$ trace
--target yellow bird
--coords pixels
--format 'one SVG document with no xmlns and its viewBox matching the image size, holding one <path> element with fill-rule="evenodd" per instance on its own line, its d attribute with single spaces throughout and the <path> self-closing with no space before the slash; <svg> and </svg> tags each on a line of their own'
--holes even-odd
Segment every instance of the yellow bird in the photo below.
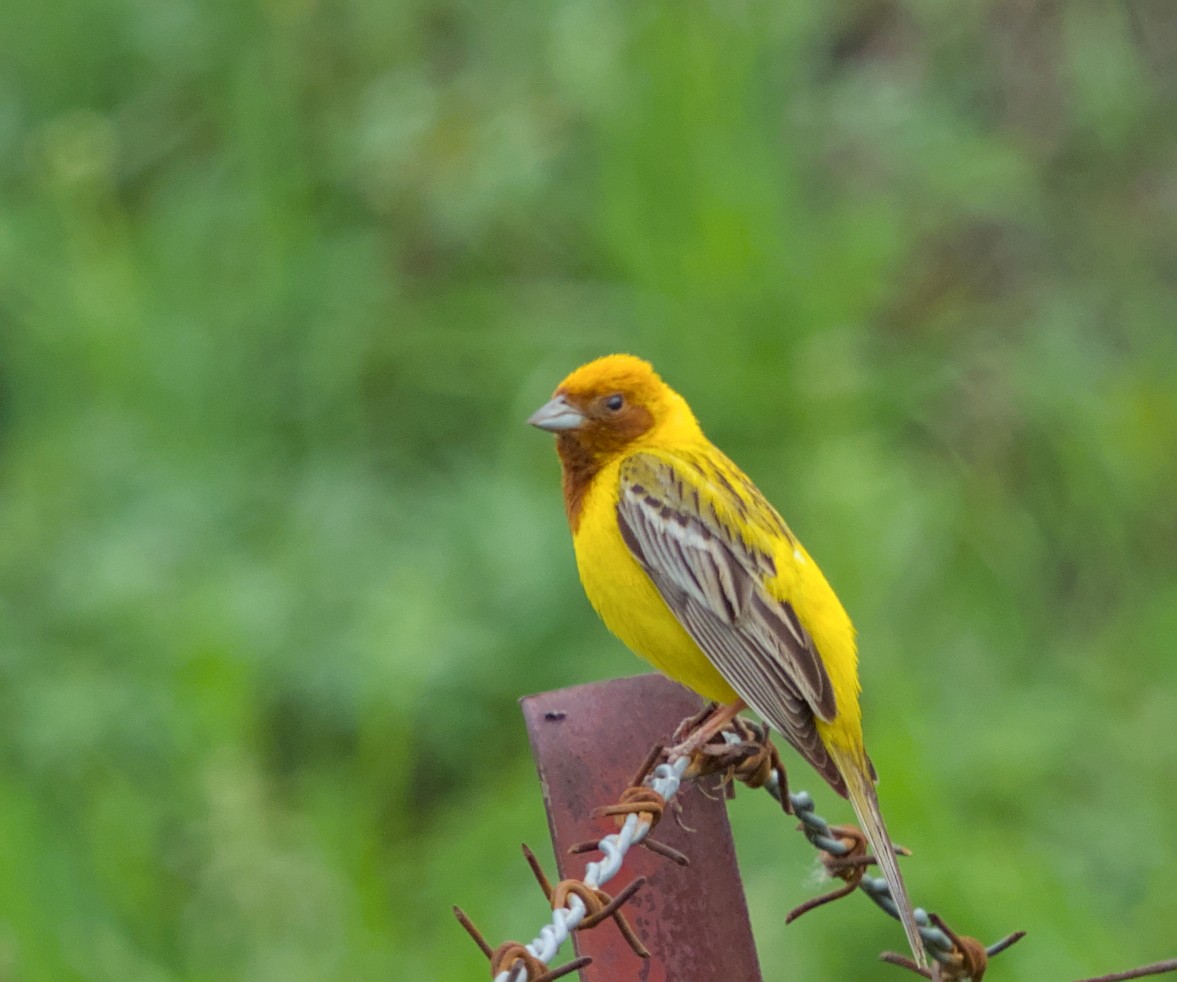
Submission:
<svg viewBox="0 0 1177 982">
<path fill-rule="evenodd" d="M 570 374 L 528 422 L 555 435 L 563 473 L 564 499 L 581 580 L 590 602 L 613 633 L 661 672 L 723 706 L 717 717 L 724 722 L 748 705 L 782 734 L 839 794 L 849 798 L 888 883 L 916 962 L 925 966 L 924 949 L 874 787 L 874 771 L 863 742 L 854 628 L 835 592 L 785 522 L 745 474 L 705 437 L 686 401 L 662 381 L 647 361 L 628 355 L 611 355 L 592 361 Z"/>
</svg>

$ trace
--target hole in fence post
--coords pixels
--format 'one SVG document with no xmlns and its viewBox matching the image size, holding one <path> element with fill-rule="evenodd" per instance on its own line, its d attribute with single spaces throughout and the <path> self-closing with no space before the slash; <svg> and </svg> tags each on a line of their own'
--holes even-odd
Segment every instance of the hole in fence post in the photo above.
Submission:
<svg viewBox="0 0 1177 982">
<path fill-rule="evenodd" d="M 682 804 L 683 829 L 675 819 L 672 805 L 652 835 L 688 856 L 691 866 L 684 868 L 643 848 L 631 849 L 620 871 L 604 888 L 614 896 L 639 875 L 649 880 L 624 907 L 625 915 L 651 954 L 650 960 L 639 959 L 610 921 L 573 935 L 577 953 L 592 957 L 593 963 L 580 971 L 583 982 L 615 982 L 620 978 L 649 982 L 758 982 L 761 978 L 722 794 L 710 799 L 694 784 L 684 784 L 674 799 Z M 593 819 L 593 808 L 616 802 L 653 743 L 667 741 L 680 721 L 700 709 L 699 697 L 659 675 L 646 675 L 564 689 L 526 697 L 521 702 L 541 784 L 561 879 L 582 877 L 587 862 L 601 858 L 600 852 L 568 855 L 570 846 L 617 831 L 613 818 Z"/>
</svg>

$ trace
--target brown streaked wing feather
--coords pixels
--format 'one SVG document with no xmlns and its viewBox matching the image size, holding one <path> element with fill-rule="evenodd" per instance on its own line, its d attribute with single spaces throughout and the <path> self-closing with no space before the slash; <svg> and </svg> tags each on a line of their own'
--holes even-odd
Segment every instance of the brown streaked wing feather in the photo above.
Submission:
<svg viewBox="0 0 1177 982">
<path fill-rule="evenodd" d="M 617 514 L 622 537 L 679 621 L 719 671 L 745 701 L 785 736 L 840 794 L 846 789 L 816 730 L 815 719 L 833 720 L 837 709 L 830 681 L 813 642 L 788 603 L 772 597 L 762 584 L 776 572 L 770 555 L 750 545 L 738 531 L 722 526 L 711 500 L 725 502 L 731 514 L 748 514 L 748 500 L 741 497 L 728 479 L 701 484 L 707 474 L 701 467 L 676 467 L 674 462 L 651 454 L 636 454 L 622 466 Z M 749 482 L 743 492 L 779 524 L 779 518 Z"/>
</svg>

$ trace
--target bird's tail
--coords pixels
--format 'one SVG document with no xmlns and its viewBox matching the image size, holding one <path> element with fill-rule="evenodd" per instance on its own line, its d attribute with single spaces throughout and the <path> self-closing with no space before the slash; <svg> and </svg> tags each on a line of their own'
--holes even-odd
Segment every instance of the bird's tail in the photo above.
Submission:
<svg viewBox="0 0 1177 982">
<path fill-rule="evenodd" d="M 829 751 L 845 780 L 849 797 L 862 829 L 887 882 L 915 960 L 922 968 L 927 965 L 924 947 L 919 933 L 911 903 L 896 858 L 894 846 L 887 831 L 865 754 L 835 746 L 828 746 Z"/>
</svg>

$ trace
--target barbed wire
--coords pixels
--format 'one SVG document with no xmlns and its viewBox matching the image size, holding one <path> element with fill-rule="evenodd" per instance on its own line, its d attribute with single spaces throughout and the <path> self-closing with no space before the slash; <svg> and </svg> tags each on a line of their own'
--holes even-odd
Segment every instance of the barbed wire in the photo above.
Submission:
<svg viewBox="0 0 1177 982">
<path fill-rule="evenodd" d="M 530 944 L 508 941 L 493 949 L 460 907 L 453 908 L 456 917 L 490 961 L 493 982 L 552 982 L 592 963 L 584 956 L 555 969 L 547 966 L 574 931 L 590 929 L 612 919 L 638 957 L 650 957 L 620 909 L 645 883 L 640 876 L 613 898 L 601 888 L 620 871 L 627 852 L 638 844 L 685 867 L 689 858 L 649 836 L 682 785 L 716 773 L 730 795 L 734 780 L 753 788 L 763 788 L 800 823 L 798 827 L 816 850 L 828 877 L 844 881 L 840 888 L 802 903 L 785 917 L 788 924 L 807 912 L 861 890 L 887 915 L 900 919 L 886 879 L 867 875 L 867 868 L 875 862 L 864 834 L 854 824 L 831 825 L 817 813 L 814 799 L 807 791 L 789 792 L 785 769 L 765 725 L 737 717 L 709 742 L 687 754 L 668 753 L 662 744 L 654 745 L 616 804 L 594 809 L 594 817 L 613 816 L 619 830 L 600 839 L 574 845 L 569 853 L 600 851 L 604 858 L 586 864 L 583 879 L 564 879 L 553 888 L 531 850 L 524 844 L 523 853 L 552 908 L 552 917 Z M 982 982 L 990 960 L 1026 936 L 1019 930 L 990 945 L 952 930 L 939 915 L 918 907 L 913 910 L 924 947 L 933 960 L 930 968 L 922 968 L 906 956 L 884 951 L 880 959 L 936 982 Z M 1077 982 L 1116 982 L 1177 971 L 1176 959 Z M 703 721 L 705 713 L 685 721 L 679 732 Z M 908 851 L 896 846 L 897 854 L 908 855 Z"/>
</svg>

